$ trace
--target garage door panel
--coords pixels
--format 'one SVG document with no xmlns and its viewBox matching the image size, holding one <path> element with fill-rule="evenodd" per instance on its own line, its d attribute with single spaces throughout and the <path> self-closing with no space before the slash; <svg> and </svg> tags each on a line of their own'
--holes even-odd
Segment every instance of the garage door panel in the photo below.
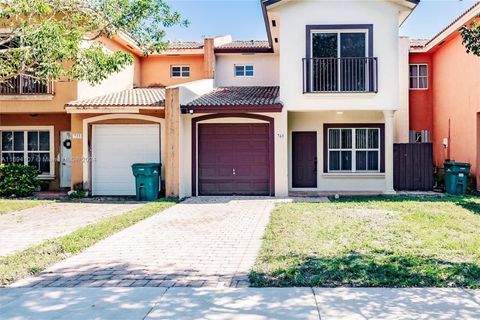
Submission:
<svg viewBox="0 0 480 320">
<path fill-rule="evenodd" d="M 131 169 L 132 163 L 153 162 L 160 162 L 160 158 L 159 125 L 93 125 L 92 142 L 93 159 L 92 168 L 92 191 L 94 195 L 135 195 L 135 181 Z"/>
<path fill-rule="evenodd" d="M 257 126 L 252 128 L 252 134 L 254 135 L 258 135 L 262 137 L 266 135 L 268 136 L 269 130 L 268 126 L 260 127 Z"/>
<path fill-rule="evenodd" d="M 268 124 L 200 124 L 198 130 L 199 134 L 198 141 L 199 149 L 198 153 L 199 195 L 220 195 L 233 194 L 256 195 L 268 195 L 270 191 L 269 128 Z"/>
<path fill-rule="evenodd" d="M 209 166 L 207 167 L 203 167 L 201 168 L 199 173 L 201 176 L 208 177 L 214 177 L 223 178 L 227 177 L 229 178 L 232 174 L 232 169 L 228 168 L 220 168 L 213 166 Z"/>
<path fill-rule="evenodd" d="M 252 179 L 252 180 L 257 178 L 258 177 L 268 177 L 269 173 L 269 167 L 267 166 L 252 166 L 245 165 L 243 166 L 239 166 L 235 168 L 236 176 L 248 178 Z M 262 179 L 266 179 L 268 178 L 264 178 Z"/>
</svg>

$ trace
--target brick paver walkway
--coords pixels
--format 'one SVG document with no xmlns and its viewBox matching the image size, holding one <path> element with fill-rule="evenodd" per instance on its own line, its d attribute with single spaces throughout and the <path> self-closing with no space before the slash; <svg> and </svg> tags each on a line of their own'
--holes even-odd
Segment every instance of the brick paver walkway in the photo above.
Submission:
<svg viewBox="0 0 480 320">
<path fill-rule="evenodd" d="M 240 287 L 248 285 L 248 273 L 253 265 L 258 252 L 261 246 L 264 230 L 269 220 L 270 213 L 274 206 L 274 200 L 267 198 L 200 197 L 189 199 L 161 213 L 122 231 L 98 243 L 84 252 L 55 265 L 36 277 L 17 282 L 12 286 L 21 287 L 81 287 L 85 286 L 98 287 L 137 287 L 141 286 L 156 287 L 188 286 L 195 287 L 214 287 L 223 286 Z"/>
<path fill-rule="evenodd" d="M 82 227 L 95 222 L 106 217 L 117 215 L 135 209 L 142 205 L 138 203 L 73 203 L 66 202 L 62 203 L 53 203 L 6 214 L 0 216 L 0 257 L 14 253 L 42 243 L 47 240 L 62 236 L 70 233 Z"/>
</svg>

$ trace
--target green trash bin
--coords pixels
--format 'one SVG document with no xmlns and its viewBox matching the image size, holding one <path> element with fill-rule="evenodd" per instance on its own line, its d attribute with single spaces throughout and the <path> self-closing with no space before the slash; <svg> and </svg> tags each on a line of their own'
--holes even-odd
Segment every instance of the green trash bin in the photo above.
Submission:
<svg viewBox="0 0 480 320">
<path fill-rule="evenodd" d="M 444 166 L 445 170 L 445 186 L 447 194 L 456 195 L 465 195 L 467 190 L 468 180 L 468 176 L 470 172 L 471 165 L 468 163 L 464 163 L 456 162 L 450 161 L 452 162 L 445 162 Z"/>
<path fill-rule="evenodd" d="M 159 189 L 159 179 L 161 164 L 159 163 L 137 163 L 132 165 L 132 171 L 136 181 L 136 197 L 137 201 L 153 201 L 158 199 Z"/>
</svg>

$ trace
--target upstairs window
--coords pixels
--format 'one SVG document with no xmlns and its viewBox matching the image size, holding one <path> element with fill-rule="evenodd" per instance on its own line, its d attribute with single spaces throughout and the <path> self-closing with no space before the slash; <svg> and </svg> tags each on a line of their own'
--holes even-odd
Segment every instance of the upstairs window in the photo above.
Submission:
<svg viewBox="0 0 480 320">
<path fill-rule="evenodd" d="M 312 50 L 311 54 L 312 58 L 342 58 L 367 57 L 367 30 L 353 30 L 351 31 L 316 31 L 312 32 Z"/>
<path fill-rule="evenodd" d="M 412 64 L 409 66 L 410 80 L 410 89 L 415 90 L 424 90 L 428 89 L 428 65 L 426 64 Z"/>
<path fill-rule="evenodd" d="M 171 66 L 171 78 L 186 78 L 190 77 L 190 66 Z"/>
<path fill-rule="evenodd" d="M 373 52 L 373 26 L 369 25 L 352 25 L 350 29 L 349 26 L 320 25 L 318 26 L 307 26 L 307 46 L 306 59 L 304 59 L 304 92 L 377 92 L 377 59 L 372 56 Z"/>
<path fill-rule="evenodd" d="M 253 77 L 254 75 L 254 66 L 252 65 L 235 65 L 235 76 L 238 77 Z"/>
<path fill-rule="evenodd" d="M 53 83 L 51 82 L 46 83 L 36 79 L 35 77 L 23 74 L 25 75 L 19 75 L 15 77 L 4 79 L 0 84 L 0 95 L 34 95 L 53 94 Z M 0 34 L 0 50 L 10 49 L 19 47 L 20 38 L 16 37 L 9 41 L 2 43 L 10 36 L 5 34 Z"/>
</svg>

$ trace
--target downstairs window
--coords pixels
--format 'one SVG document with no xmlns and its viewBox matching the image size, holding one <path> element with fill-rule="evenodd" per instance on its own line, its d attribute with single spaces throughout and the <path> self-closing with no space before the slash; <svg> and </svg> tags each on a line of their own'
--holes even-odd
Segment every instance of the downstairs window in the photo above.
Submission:
<svg viewBox="0 0 480 320">
<path fill-rule="evenodd" d="M 40 176 L 54 176 L 53 156 L 52 129 L 40 130 L 19 130 L 15 128 L 4 129 L 0 128 L 0 163 L 9 164 L 13 163 L 18 164 L 33 166 L 37 168 L 41 172 Z"/>
<path fill-rule="evenodd" d="M 381 172 L 382 168 L 381 131 L 381 127 L 340 127 L 336 128 L 327 128 L 327 160 L 326 172 Z"/>
</svg>

